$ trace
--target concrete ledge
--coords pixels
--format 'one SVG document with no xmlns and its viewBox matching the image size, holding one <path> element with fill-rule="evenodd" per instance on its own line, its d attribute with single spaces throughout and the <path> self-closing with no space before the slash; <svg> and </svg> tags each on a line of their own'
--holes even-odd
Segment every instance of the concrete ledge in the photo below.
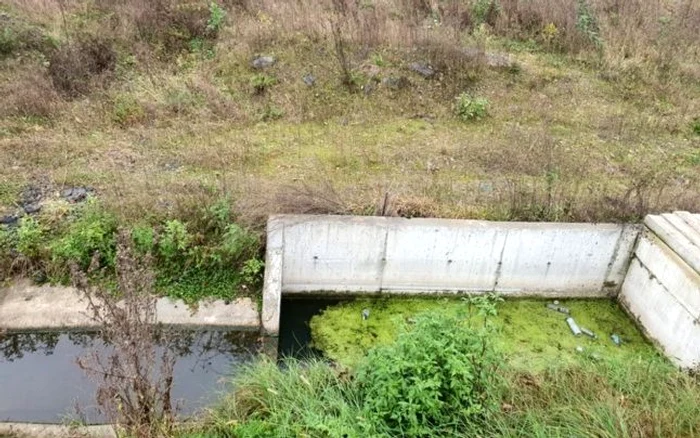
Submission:
<svg viewBox="0 0 700 438">
<path fill-rule="evenodd" d="M 694 368 L 700 366 L 700 275 L 693 269 L 663 241 L 650 231 L 646 231 L 640 239 L 628 274 L 623 284 L 619 300 L 626 309 L 640 324 L 647 335 L 658 344 L 668 357 L 683 368 Z"/>
<path fill-rule="evenodd" d="M 4 423 L 0 422 L 0 436 L 8 436 L 14 438 L 84 438 L 117 438 L 117 435 L 112 426 L 107 425 L 93 426 L 74 426 L 22 423 Z"/>
<path fill-rule="evenodd" d="M 274 245 L 268 247 L 268 258 L 274 259 L 273 251 L 282 251 L 281 274 L 282 293 L 299 294 L 314 292 L 362 293 L 397 292 L 470 292 L 497 291 L 505 294 L 524 295 L 546 293 L 567 296 L 606 296 L 616 294 L 626 273 L 632 248 L 641 227 L 612 224 L 530 223 L 459 220 L 342 216 L 310 216 L 282 215 L 270 219 L 268 230 L 268 245 L 272 241 L 270 228 L 277 234 Z"/>
<path fill-rule="evenodd" d="M 646 217 L 644 223 L 652 231 L 696 272 L 700 272 L 700 232 L 697 231 L 697 224 L 700 220 L 699 215 L 695 215 L 685 212 L 679 212 L 674 214 L 650 215 Z"/>
<path fill-rule="evenodd" d="M 16 331 L 33 330 L 57 330 L 70 328 L 94 329 L 98 326 L 87 314 L 87 303 L 78 291 L 70 287 L 41 286 L 33 285 L 29 280 L 20 280 L 9 288 L 0 289 L 0 329 Z M 228 304 L 221 300 L 200 303 L 197 310 L 192 310 L 182 301 L 162 298 L 157 301 L 157 316 L 160 323 L 171 326 L 193 328 L 214 328 L 224 330 L 251 331 L 260 329 L 260 320 L 256 302 L 249 298 L 240 298 Z"/>
</svg>

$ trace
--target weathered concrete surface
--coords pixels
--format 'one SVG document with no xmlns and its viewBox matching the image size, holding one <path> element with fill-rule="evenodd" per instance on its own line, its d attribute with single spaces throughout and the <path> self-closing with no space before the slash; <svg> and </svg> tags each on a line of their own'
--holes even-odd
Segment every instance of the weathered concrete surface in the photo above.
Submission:
<svg viewBox="0 0 700 438">
<path fill-rule="evenodd" d="M 0 329 L 15 330 L 29 330 L 75 328 L 96 328 L 96 323 L 87 315 L 87 302 L 76 289 L 68 287 L 59 287 L 46 285 L 37 286 L 26 280 L 22 280 L 9 287 L 0 290 Z M 228 304 L 220 300 L 201 303 L 195 311 L 181 301 L 174 301 L 167 298 L 160 298 L 157 303 L 157 313 L 158 321 L 167 325 L 189 327 L 216 328 L 230 330 L 256 330 L 261 326 L 256 303 L 249 298 L 240 298 Z"/>
<path fill-rule="evenodd" d="M 672 214 L 654 215 L 650 215 L 646 217 L 644 223 L 650 229 L 686 263 L 693 268 L 696 272 L 700 272 L 700 233 L 697 229 L 700 219 L 700 215 L 693 215 L 687 212 L 677 212 Z"/>
<path fill-rule="evenodd" d="M 267 228 L 266 257 L 265 266 L 265 274 L 263 290 L 263 305 L 261 317 L 261 324 L 264 333 L 271 336 L 276 336 L 279 332 L 281 309 L 282 279 L 283 261 L 283 247 L 284 225 L 282 221 L 272 218 L 268 221 Z M 269 340 L 266 343 L 266 349 L 276 351 L 276 344 L 273 348 L 271 345 L 276 343 Z"/>
<path fill-rule="evenodd" d="M 621 303 L 633 317 L 637 319 L 648 336 L 658 344 L 668 356 L 681 367 L 692 368 L 700 366 L 700 274 L 680 257 L 676 252 L 651 230 L 646 230 L 639 240 L 628 274 L 623 284 L 619 298 Z"/>
<path fill-rule="evenodd" d="M 283 251 L 281 289 L 285 293 L 300 293 L 324 291 L 360 293 L 393 292 L 411 293 L 481 291 L 497 291 L 505 294 L 522 295 L 546 293 L 567 296 L 604 296 L 617 291 L 626 272 L 632 247 L 640 227 L 604 224 L 515 223 L 457 220 L 332 216 L 279 216 L 274 218 L 276 231 L 283 240 Z"/>
<path fill-rule="evenodd" d="M 94 426 L 76 427 L 61 425 L 29 424 L 30 423 L 4 423 L 0 422 L 0 436 L 8 436 L 14 438 L 114 438 L 118 437 L 112 426 L 107 425 L 101 426 Z"/>
</svg>

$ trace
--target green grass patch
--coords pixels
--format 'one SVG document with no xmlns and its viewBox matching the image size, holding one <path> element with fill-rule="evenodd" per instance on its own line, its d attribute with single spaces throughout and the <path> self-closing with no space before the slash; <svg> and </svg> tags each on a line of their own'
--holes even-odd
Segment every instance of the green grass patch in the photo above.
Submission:
<svg viewBox="0 0 700 438">
<path fill-rule="evenodd" d="M 647 342 L 639 330 L 615 302 L 605 299 L 577 300 L 561 300 L 560 305 L 569 308 L 573 317 L 579 325 L 593 331 L 598 337 L 594 339 L 583 335 L 574 337 L 565 321 L 566 315 L 549 309 L 544 305 L 552 301 L 513 299 L 499 305 L 498 314 L 489 320 L 495 329 L 494 342 L 514 368 L 533 369 L 543 369 L 554 363 L 576 363 L 580 357 L 618 359 L 657 356 L 654 347 Z M 475 311 L 469 299 L 431 298 L 388 299 L 363 299 L 328 308 L 321 315 L 314 317 L 310 323 L 315 346 L 324 352 L 326 356 L 344 366 L 353 367 L 374 347 L 389 344 L 394 341 L 402 326 L 423 312 L 438 311 L 470 320 L 472 324 L 483 324 L 483 318 L 474 315 Z M 615 345 L 609 337 L 615 333 L 624 340 L 621 346 Z M 361 319 L 364 308 L 371 313 L 367 320 Z M 578 352 L 576 347 L 582 347 L 584 352 Z"/>
<path fill-rule="evenodd" d="M 504 318 L 512 312 L 533 311 L 543 303 L 522 301 L 518 307 L 505 303 L 495 308 L 492 298 L 468 300 L 469 309 L 457 309 L 458 301 L 432 300 L 433 307 L 419 300 L 404 300 L 401 314 L 395 339 L 372 349 L 351 368 L 338 367 L 318 359 L 303 362 L 288 360 L 281 365 L 265 359 L 246 366 L 233 380 L 233 389 L 197 428 L 182 437 L 373 437 L 639 437 L 691 437 L 700 434 L 700 382 L 697 377 L 678 370 L 664 358 L 655 354 L 610 355 L 598 358 L 588 355 L 572 356 L 570 361 L 549 361 L 543 367 L 514 365 L 507 357 L 500 334 Z M 582 321 L 600 328 L 618 328 L 619 311 L 613 307 L 585 302 L 567 302 L 573 312 L 596 311 Z M 348 320 L 357 321 L 367 301 L 342 306 Z M 387 315 L 374 305 L 368 318 Z M 534 313 L 532 326 L 546 316 Z M 618 349 L 633 345 L 634 340 Z"/>
</svg>

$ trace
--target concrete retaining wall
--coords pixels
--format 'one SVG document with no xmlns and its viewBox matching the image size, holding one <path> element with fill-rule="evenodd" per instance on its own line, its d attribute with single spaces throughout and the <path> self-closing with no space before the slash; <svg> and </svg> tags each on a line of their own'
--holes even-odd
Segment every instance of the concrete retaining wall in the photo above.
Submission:
<svg viewBox="0 0 700 438">
<path fill-rule="evenodd" d="M 672 215 L 648 216 L 645 220 L 647 228 L 639 239 L 629 271 L 621 289 L 620 301 L 639 322 L 649 337 L 657 342 L 667 355 L 682 367 L 691 368 L 700 366 L 700 275 L 696 258 L 699 251 L 700 229 L 695 228 L 694 224 L 700 224 L 700 216 L 680 212 Z"/>
<path fill-rule="evenodd" d="M 606 224 L 516 223 L 457 220 L 335 216 L 284 216 L 272 217 L 268 223 L 268 246 L 262 320 L 264 329 L 273 335 L 278 332 L 280 294 L 306 294 L 322 292 L 347 293 L 450 293 L 496 291 L 505 295 L 570 296 L 582 297 L 605 296 L 616 293 L 626 273 L 632 249 L 640 227 Z"/>
</svg>

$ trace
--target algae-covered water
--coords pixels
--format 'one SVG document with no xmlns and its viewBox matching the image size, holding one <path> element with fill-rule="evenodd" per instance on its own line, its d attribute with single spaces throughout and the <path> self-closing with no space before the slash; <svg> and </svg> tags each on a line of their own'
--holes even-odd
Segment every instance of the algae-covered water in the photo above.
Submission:
<svg viewBox="0 0 700 438">
<path fill-rule="evenodd" d="M 502 351 L 511 366 L 532 370 L 541 369 L 553 363 L 569 363 L 581 360 L 619 359 L 657 355 L 657 350 L 646 339 L 634 323 L 615 302 L 608 299 L 560 300 L 558 306 L 567 307 L 578 325 L 593 332 L 596 337 L 592 338 L 582 334 L 575 337 L 566 322 L 567 315 L 545 307 L 553 300 L 521 299 L 511 299 L 497 304 L 497 315 L 488 319 L 494 330 L 494 343 Z M 310 323 L 314 346 L 322 351 L 329 358 L 344 366 L 353 367 L 372 347 L 392 342 L 400 331 L 411 324 L 414 317 L 427 312 L 440 312 L 458 315 L 473 324 L 483 325 L 484 321 L 467 299 L 453 298 L 396 298 L 362 299 L 330 307 L 321 314 L 313 317 Z M 621 343 L 617 346 L 611 338 L 611 334 L 619 336 Z"/>
</svg>

